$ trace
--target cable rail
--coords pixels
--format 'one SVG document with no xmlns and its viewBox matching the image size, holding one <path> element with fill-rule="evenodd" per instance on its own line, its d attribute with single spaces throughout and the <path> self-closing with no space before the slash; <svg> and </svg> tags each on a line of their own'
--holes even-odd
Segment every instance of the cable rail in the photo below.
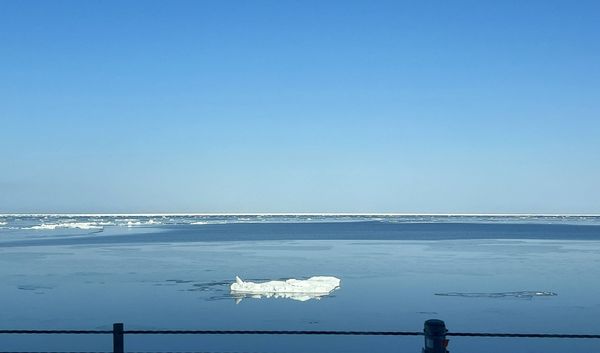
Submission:
<svg viewBox="0 0 600 353">
<path fill-rule="evenodd" d="M 412 331 L 333 331 L 311 330 L 124 330 L 122 334 L 128 334 L 141 335 L 146 334 L 169 335 L 226 335 L 230 334 L 237 335 L 345 335 L 368 336 L 423 336 L 424 332 Z M 600 339 L 600 334 L 571 334 L 549 333 L 509 333 L 487 332 L 454 332 L 448 331 L 445 336 L 458 337 L 498 337 L 521 338 L 557 338 L 580 339 Z M 113 330 L 0 330 L 0 334 L 104 334 L 112 334 Z"/>
</svg>

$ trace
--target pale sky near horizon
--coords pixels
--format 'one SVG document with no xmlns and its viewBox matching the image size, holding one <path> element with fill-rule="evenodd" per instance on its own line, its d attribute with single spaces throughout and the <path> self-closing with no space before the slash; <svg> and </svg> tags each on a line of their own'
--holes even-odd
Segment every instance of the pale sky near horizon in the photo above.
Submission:
<svg viewBox="0 0 600 353">
<path fill-rule="evenodd" d="M 0 3 L 0 213 L 23 212 L 75 213 L 150 212 L 396 212 L 419 213 L 600 213 L 600 1 L 41 1 L 4 1 Z"/>
</svg>

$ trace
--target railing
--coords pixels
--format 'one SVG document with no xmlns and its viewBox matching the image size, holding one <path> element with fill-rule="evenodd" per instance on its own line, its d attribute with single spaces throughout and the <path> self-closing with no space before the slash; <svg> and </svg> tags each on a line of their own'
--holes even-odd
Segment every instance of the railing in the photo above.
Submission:
<svg viewBox="0 0 600 353">
<path fill-rule="evenodd" d="M 261 330 L 125 330 L 123 323 L 115 323 L 112 330 L 0 330 L 0 334 L 112 334 L 113 340 L 113 353 L 125 353 L 125 335 L 233 335 L 310 335 L 351 336 L 424 336 L 424 346 L 421 353 L 448 353 L 447 348 L 449 341 L 447 337 L 499 337 L 522 338 L 557 338 L 580 339 L 600 339 L 600 334 L 551 334 L 529 333 L 483 333 L 461 332 L 448 332 L 443 320 L 432 319 L 425 322 L 423 331 L 305 331 Z"/>
</svg>

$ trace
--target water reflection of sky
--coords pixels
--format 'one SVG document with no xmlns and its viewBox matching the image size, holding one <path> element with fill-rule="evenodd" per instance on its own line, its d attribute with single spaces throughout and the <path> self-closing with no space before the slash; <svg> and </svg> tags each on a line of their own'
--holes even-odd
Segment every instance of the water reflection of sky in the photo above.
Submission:
<svg viewBox="0 0 600 353">
<path fill-rule="evenodd" d="M 450 329 L 456 331 L 597 333 L 597 318 L 600 314 L 600 286 L 597 281 L 600 262 L 600 242 L 477 240 L 448 241 L 286 241 L 86 245 L 0 248 L 0 289 L 3 305 L 1 328 L 108 328 L 112 322 L 122 321 L 130 328 L 153 329 L 228 329 L 419 330 L 427 318 L 443 318 Z M 408 351 L 418 351 L 422 341 L 416 339 L 362 338 L 238 337 L 234 340 L 211 337 L 170 339 L 132 336 L 128 341 L 129 349 L 195 350 L 199 339 L 204 350 L 238 350 L 252 344 L 252 351 L 264 350 L 272 352 L 328 351 L 363 352 L 374 346 L 386 351 L 398 351 L 398 345 L 406 346 Z M 228 288 L 236 275 L 255 280 L 308 277 L 314 275 L 333 275 L 342 279 L 344 287 L 319 300 L 243 300 L 237 304 Z M 487 352 L 504 352 L 512 347 L 513 351 L 587 352 L 596 342 L 527 340 L 495 340 Z M 106 349 L 103 338 L 75 339 L 68 348 L 58 339 L 44 337 L 43 340 L 14 338 L 5 349 L 14 349 L 15 340 L 21 340 L 20 349 L 39 349 L 42 341 L 45 349 Z M 550 291 L 558 296 L 502 297 L 440 296 L 435 293 L 500 293 L 521 291 Z M 452 339 L 450 350 L 468 352 L 487 347 L 489 340 Z"/>
</svg>

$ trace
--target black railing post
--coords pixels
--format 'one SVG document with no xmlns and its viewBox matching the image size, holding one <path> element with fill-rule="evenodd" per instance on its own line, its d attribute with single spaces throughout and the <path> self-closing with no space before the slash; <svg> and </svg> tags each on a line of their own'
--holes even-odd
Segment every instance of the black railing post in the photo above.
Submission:
<svg viewBox="0 0 600 353">
<path fill-rule="evenodd" d="M 113 353 L 124 353 L 124 327 L 123 323 L 114 323 L 113 326 Z"/>
<path fill-rule="evenodd" d="M 431 319 L 424 322 L 424 348 L 422 349 L 422 353 L 449 353 L 446 349 L 448 342 L 446 336 L 447 330 L 444 321 L 436 319 Z"/>
</svg>

